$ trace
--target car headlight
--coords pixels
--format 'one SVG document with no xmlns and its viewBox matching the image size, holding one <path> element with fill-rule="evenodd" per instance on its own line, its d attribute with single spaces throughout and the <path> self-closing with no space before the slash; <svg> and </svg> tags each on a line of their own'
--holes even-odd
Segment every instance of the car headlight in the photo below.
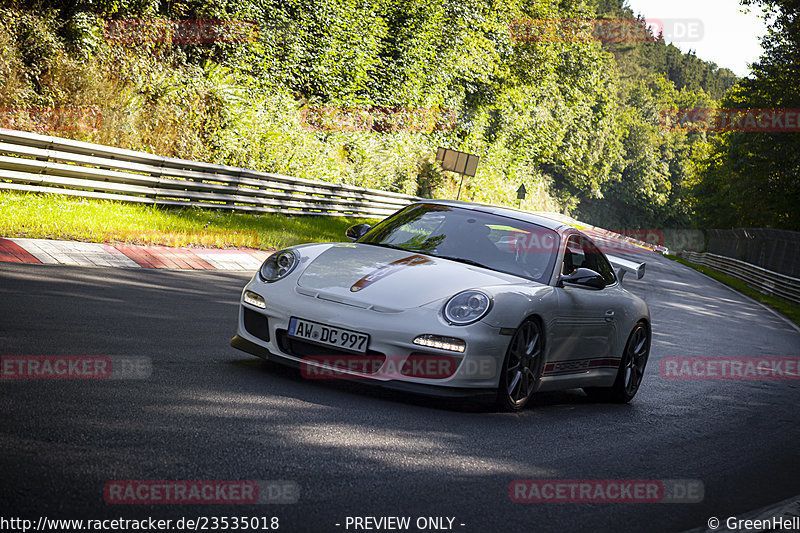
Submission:
<svg viewBox="0 0 800 533">
<path fill-rule="evenodd" d="M 455 325 L 464 325 L 472 323 L 480 319 L 489 311 L 491 304 L 491 300 L 485 293 L 475 290 L 469 290 L 458 294 L 449 300 L 444 308 L 444 317 L 451 323 Z"/>
<path fill-rule="evenodd" d="M 268 257 L 262 265 L 259 271 L 260 277 L 267 282 L 273 282 L 283 278 L 293 270 L 299 261 L 297 254 L 291 250 L 283 250 L 275 253 Z"/>
</svg>

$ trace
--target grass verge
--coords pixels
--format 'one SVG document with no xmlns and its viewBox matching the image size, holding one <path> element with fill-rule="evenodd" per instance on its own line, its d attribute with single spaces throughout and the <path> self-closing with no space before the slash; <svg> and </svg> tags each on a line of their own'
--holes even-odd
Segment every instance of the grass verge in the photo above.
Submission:
<svg viewBox="0 0 800 533">
<path fill-rule="evenodd" d="M 696 270 L 712 278 L 725 284 L 741 293 L 770 307 L 782 314 L 800 326 L 800 306 L 794 304 L 772 296 L 764 294 L 749 286 L 743 281 L 715 270 L 706 266 L 695 264 L 673 255 L 667 254 L 664 256 Z"/>
<path fill-rule="evenodd" d="M 341 217 L 290 216 L 273 214 L 254 215 L 223 212 L 192 208 L 172 209 L 111 201 L 88 199 L 59 195 L 43 195 L 0 191 L 0 237 L 20 237 L 106 243 L 120 243 L 182 247 L 227 248 L 241 247 L 270 250 L 307 242 L 334 242 L 346 240 L 343 233 L 351 224 L 375 221 Z"/>
</svg>

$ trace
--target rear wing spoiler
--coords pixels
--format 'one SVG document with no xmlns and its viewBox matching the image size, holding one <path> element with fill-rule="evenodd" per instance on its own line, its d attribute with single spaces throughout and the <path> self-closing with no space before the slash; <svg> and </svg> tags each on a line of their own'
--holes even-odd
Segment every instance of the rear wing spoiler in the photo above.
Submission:
<svg viewBox="0 0 800 533">
<path fill-rule="evenodd" d="M 610 262 L 616 271 L 619 281 L 622 281 L 625 274 L 629 272 L 635 275 L 637 280 L 643 278 L 645 274 L 646 263 L 639 263 L 621 258 L 616 256 L 608 255 L 607 257 Z"/>
</svg>

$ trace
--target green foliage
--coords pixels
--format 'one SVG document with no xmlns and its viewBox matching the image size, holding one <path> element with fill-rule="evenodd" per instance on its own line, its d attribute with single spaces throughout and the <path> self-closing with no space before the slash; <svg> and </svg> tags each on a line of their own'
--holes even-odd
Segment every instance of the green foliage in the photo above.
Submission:
<svg viewBox="0 0 800 533">
<path fill-rule="evenodd" d="M 658 36 L 651 35 L 643 18 L 636 18 L 622 0 L 593 0 L 598 14 L 607 18 L 629 20 L 640 28 L 636 35 L 649 35 L 651 39 L 634 42 L 605 42 L 603 47 L 614 55 L 617 74 L 615 86 L 618 98 L 618 110 L 616 124 L 621 145 L 619 158 L 605 158 L 611 165 L 610 178 L 595 191 L 585 188 L 576 194 L 579 199 L 578 216 L 596 225 L 615 228 L 662 227 L 685 227 L 691 224 L 689 185 L 692 171 L 698 169 L 691 156 L 701 150 L 706 137 L 704 133 L 677 131 L 664 121 L 668 112 L 683 109 L 712 109 L 717 107 L 716 100 L 732 86 L 736 78 L 732 72 L 699 59 L 692 53 L 684 54 Z"/>
<path fill-rule="evenodd" d="M 796 132 L 751 132 L 733 131 L 716 136 L 697 160 L 697 173 L 693 187 L 693 204 L 698 224 L 721 228 L 744 227 L 771 227 L 795 230 L 800 230 L 800 134 Z M 753 69 L 753 76 L 743 80 L 722 100 L 722 107 L 729 109 L 758 109 L 771 108 L 797 110 L 800 105 L 800 4 L 794 0 L 743 0 L 744 5 L 761 5 L 767 9 L 766 18 L 771 22 L 768 34 L 763 41 L 764 53 Z"/>
<path fill-rule="evenodd" d="M 577 209 L 592 221 L 619 225 L 688 224 L 685 185 L 692 154 L 703 136 L 661 131 L 660 112 L 695 102 L 711 102 L 728 87 L 729 76 L 714 66 L 656 41 L 626 48 L 589 41 L 561 40 L 520 41 L 510 35 L 512 20 L 595 17 L 595 8 L 603 16 L 633 17 L 620 0 L 402 0 L 247 0 L 240 2 L 125 0 L 80 0 L 42 5 L 31 1 L 0 8 L 0 70 L 0 105 L 15 111 L 4 118 L 7 125 L 172 156 L 206 160 L 308 178 L 438 197 L 456 197 L 477 201 L 517 205 L 515 192 L 522 182 L 531 194 L 521 207 L 545 210 Z M 170 19 L 222 20 L 235 30 L 257 29 L 248 38 L 186 43 L 170 40 Z M 459 149 L 481 156 L 477 177 L 464 179 L 442 171 L 433 160 L 438 145 Z M 62 128 L 41 120 L 41 108 L 95 109 L 103 119 L 90 127 Z M 137 32 L 120 41 L 108 28 L 135 20 Z M 355 128 L 336 123 L 362 116 Z M 425 115 L 421 123 L 410 123 L 405 115 Z M 330 114 L 322 125 L 308 117 Z"/>
<path fill-rule="evenodd" d="M 636 35 L 650 34 L 653 39 L 636 42 L 605 42 L 605 47 L 613 53 L 622 79 L 646 78 L 653 74 L 661 74 L 674 84 L 678 90 L 686 89 L 695 92 L 702 91 L 718 101 L 736 82 L 737 76 L 728 69 L 719 67 L 712 62 L 707 62 L 697 58 L 694 52 L 684 53 L 672 44 L 667 44 L 660 35 L 652 35 L 647 28 L 645 20 L 626 6 L 625 0 L 592 0 L 598 14 L 605 18 L 636 20 L 642 29 Z"/>
<path fill-rule="evenodd" d="M 692 162 L 691 156 L 705 140 L 705 133 L 679 131 L 667 127 L 665 111 L 676 109 L 713 108 L 717 105 L 702 92 L 698 93 L 685 89 L 677 92 L 673 84 L 660 75 L 654 75 L 649 80 L 641 79 L 626 84 L 627 91 L 621 96 L 626 103 L 620 116 L 620 123 L 623 133 L 623 155 L 619 168 L 619 177 L 609 182 L 602 190 L 602 199 L 581 201 L 580 216 L 600 226 L 618 228 L 653 227 L 687 227 L 690 223 L 690 212 L 687 188 Z"/>
<path fill-rule="evenodd" d="M 70 240 L 90 242 L 121 242 L 135 244 L 219 248 L 242 247 L 271 250 L 308 242 L 343 242 L 346 228 L 357 223 L 372 223 L 376 221 L 326 216 L 290 216 L 274 214 L 255 215 L 190 208 L 180 209 L 168 209 L 152 206 L 49 194 L 45 195 L 0 191 L 0 236 Z"/>
</svg>

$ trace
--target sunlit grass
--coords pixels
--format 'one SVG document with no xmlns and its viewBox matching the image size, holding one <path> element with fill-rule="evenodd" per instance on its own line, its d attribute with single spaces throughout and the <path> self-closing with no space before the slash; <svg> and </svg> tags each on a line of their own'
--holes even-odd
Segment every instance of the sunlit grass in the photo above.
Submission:
<svg viewBox="0 0 800 533">
<path fill-rule="evenodd" d="M 799 325 L 800 325 L 800 306 L 776 297 L 771 296 L 760 292 L 746 284 L 745 282 L 731 276 L 725 274 L 703 265 L 698 265 L 676 256 L 665 254 L 668 258 L 690 267 L 712 278 L 725 284 L 741 293 L 770 307 L 781 313 Z"/>
<path fill-rule="evenodd" d="M 103 243 L 121 243 L 186 247 L 224 248 L 241 247 L 270 250 L 307 242 L 333 242 L 346 240 L 344 236 L 345 229 L 354 223 L 371 222 L 364 219 L 316 216 L 255 215 L 230 213 L 190 208 L 184 209 L 167 209 L 135 204 L 55 195 L 26 194 L 0 191 L 0 236 L 68 240 Z"/>
</svg>

